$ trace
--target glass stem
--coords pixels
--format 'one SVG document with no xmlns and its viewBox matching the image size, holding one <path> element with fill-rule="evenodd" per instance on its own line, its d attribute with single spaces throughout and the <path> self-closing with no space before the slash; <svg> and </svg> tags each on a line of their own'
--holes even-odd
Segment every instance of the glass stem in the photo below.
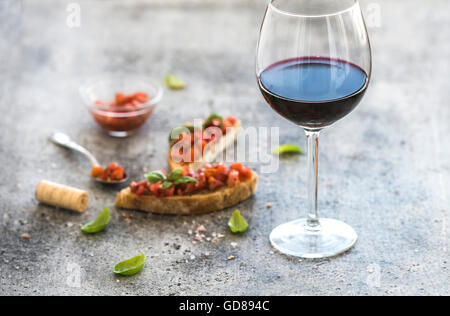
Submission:
<svg viewBox="0 0 450 316">
<path fill-rule="evenodd" d="M 308 162 L 307 166 L 308 170 L 308 211 L 307 224 L 311 230 L 316 230 L 320 229 L 320 224 L 318 214 L 318 155 L 319 137 L 320 131 L 311 131 L 305 130 L 306 135 L 307 139 L 307 148 Z"/>
</svg>

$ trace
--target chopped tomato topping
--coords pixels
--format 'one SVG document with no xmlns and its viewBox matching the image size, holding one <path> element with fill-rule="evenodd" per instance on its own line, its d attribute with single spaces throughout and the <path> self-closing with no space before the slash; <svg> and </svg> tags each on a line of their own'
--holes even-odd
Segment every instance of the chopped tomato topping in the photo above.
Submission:
<svg viewBox="0 0 450 316">
<path fill-rule="evenodd" d="M 189 183 L 185 184 L 185 187 L 184 192 L 185 194 L 189 194 L 195 191 L 195 183 Z"/>
<path fill-rule="evenodd" d="M 142 92 L 138 92 L 130 95 L 126 95 L 121 92 L 117 92 L 119 93 L 116 93 L 114 102 L 109 105 L 118 107 L 128 105 L 137 106 L 142 105 L 148 101 L 148 96 L 146 93 Z"/>
<path fill-rule="evenodd" d="M 148 101 L 148 97 L 146 93 L 140 92 L 139 92 L 134 95 L 135 101 L 142 103 L 144 103 Z"/>
<path fill-rule="evenodd" d="M 136 192 L 134 193 L 139 196 L 144 194 L 145 192 L 145 187 L 143 186 L 139 186 Z"/>
<path fill-rule="evenodd" d="M 175 191 L 175 187 L 173 184 L 172 186 L 166 189 L 163 189 L 161 192 L 161 196 L 167 197 L 172 196 L 173 196 Z"/>
<path fill-rule="evenodd" d="M 138 195 L 142 195 L 148 192 L 148 182 L 145 180 L 144 180 L 137 183 L 136 182 L 132 182 L 130 185 L 130 188 L 132 192 Z"/>
<path fill-rule="evenodd" d="M 182 170 L 182 176 L 188 176 L 193 177 L 195 174 L 193 170 L 187 166 L 184 166 Z"/>
<path fill-rule="evenodd" d="M 122 180 L 124 177 L 124 169 L 122 168 L 117 168 L 119 169 L 115 169 L 112 173 L 111 177 L 113 178 L 111 179 L 118 180 Z"/>
<path fill-rule="evenodd" d="M 239 172 L 235 170 L 231 170 L 229 173 L 227 182 L 227 186 L 229 187 L 233 187 L 237 186 L 240 182 L 239 176 Z"/>
<path fill-rule="evenodd" d="M 240 163 L 234 163 L 230 166 L 230 170 L 231 169 L 239 171 L 242 169 L 242 164 Z"/>
<path fill-rule="evenodd" d="M 92 169 L 91 173 L 91 177 L 92 177 L 96 178 L 100 176 L 104 173 L 104 169 L 102 167 L 98 166 L 94 166 Z"/>
<path fill-rule="evenodd" d="M 115 105 L 123 104 L 125 102 L 126 98 L 124 94 L 120 92 L 118 93 L 116 93 L 115 100 Z"/>
<path fill-rule="evenodd" d="M 237 118 L 230 116 L 225 118 L 224 117 L 224 122 L 226 121 L 232 123 L 230 124 L 235 125 L 237 122 Z"/>
<path fill-rule="evenodd" d="M 143 180 L 137 183 L 139 186 L 145 186 L 149 183 L 145 180 Z"/>
<path fill-rule="evenodd" d="M 146 121 L 154 110 L 149 106 L 144 112 L 140 107 L 148 102 L 149 98 L 147 94 L 143 92 L 137 92 L 133 94 L 127 95 L 121 92 L 117 92 L 112 102 L 105 102 L 100 100 L 94 101 L 94 105 L 99 107 L 106 106 L 106 109 L 93 109 L 92 114 L 95 120 L 105 129 L 109 131 L 133 131 L 137 129 L 146 122 Z M 117 116 L 113 113 L 127 113 L 123 116 Z"/>
<path fill-rule="evenodd" d="M 243 179 L 251 179 L 252 177 L 252 172 L 250 168 L 248 167 L 242 167 L 242 168 L 239 172 L 240 177 Z"/>
<path fill-rule="evenodd" d="M 225 174 L 228 172 L 227 169 L 226 165 L 223 163 L 218 163 L 216 166 L 216 168 L 218 172 L 218 173 Z"/>
<path fill-rule="evenodd" d="M 149 194 L 159 197 L 167 197 L 175 195 L 184 195 L 193 194 L 200 191 L 207 190 L 214 191 L 226 186 L 231 188 L 237 186 L 240 182 L 251 178 L 252 172 L 250 168 L 242 166 L 242 164 L 232 164 L 229 169 L 222 162 L 214 165 L 206 164 L 205 167 L 195 172 L 187 166 L 183 167 L 181 171 L 181 176 L 194 178 L 196 182 L 181 182 L 177 184 L 173 184 L 169 187 L 164 189 L 162 187 L 162 180 L 152 184 L 145 180 L 137 183 L 133 182 L 129 185 L 132 192 L 138 195 Z M 167 172 L 160 170 L 159 171 L 167 175 Z"/>
<path fill-rule="evenodd" d="M 112 170 L 112 171 L 120 167 L 117 163 L 110 163 L 107 168 L 108 169 Z"/>
<path fill-rule="evenodd" d="M 91 177 L 96 178 L 98 178 L 105 181 L 119 181 L 124 179 L 125 177 L 125 169 L 116 163 L 112 163 L 107 166 L 107 168 L 103 168 L 99 166 L 94 166 L 92 169 L 91 173 Z"/>
<path fill-rule="evenodd" d="M 159 196 L 160 194 L 161 181 L 159 181 L 153 184 L 150 184 L 150 190 L 155 196 Z"/>
<path fill-rule="evenodd" d="M 230 166 L 230 169 L 238 171 L 241 179 L 250 179 L 252 175 L 251 169 L 249 167 L 245 167 L 240 163 L 235 163 Z"/>
<path fill-rule="evenodd" d="M 180 134 L 177 139 L 173 140 L 172 145 L 181 141 L 185 150 L 185 151 L 190 150 L 190 152 L 184 153 L 181 149 L 176 158 L 180 159 L 183 162 L 189 162 L 198 161 L 203 155 L 205 147 L 210 143 L 222 136 L 216 132 L 218 127 L 221 131 L 224 136 L 227 132 L 227 128 L 232 127 L 236 125 L 237 119 L 233 117 L 228 117 L 224 119 L 218 118 L 214 118 L 202 129 L 198 130 L 194 128 L 194 132 L 184 133 Z M 192 123 L 186 123 L 185 126 L 192 126 Z M 211 127 L 215 128 L 217 129 L 208 129 Z"/>
<path fill-rule="evenodd" d="M 208 178 L 209 188 L 212 192 L 213 191 L 219 188 L 224 185 L 224 183 L 212 176 Z"/>
</svg>

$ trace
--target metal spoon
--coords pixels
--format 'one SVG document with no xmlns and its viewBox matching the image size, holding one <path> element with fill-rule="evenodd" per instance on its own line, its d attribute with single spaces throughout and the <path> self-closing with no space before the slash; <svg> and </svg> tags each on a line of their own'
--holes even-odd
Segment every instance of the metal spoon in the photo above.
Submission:
<svg viewBox="0 0 450 316">
<path fill-rule="evenodd" d="M 61 146 L 78 152 L 82 154 L 90 160 L 92 166 L 100 166 L 98 160 L 86 149 L 80 145 L 74 142 L 67 134 L 60 132 L 54 132 L 49 139 L 54 143 Z M 126 173 L 124 179 L 117 181 L 108 181 L 95 178 L 94 177 L 95 181 L 106 184 L 117 184 L 126 182 L 128 179 Z"/>
</svg>

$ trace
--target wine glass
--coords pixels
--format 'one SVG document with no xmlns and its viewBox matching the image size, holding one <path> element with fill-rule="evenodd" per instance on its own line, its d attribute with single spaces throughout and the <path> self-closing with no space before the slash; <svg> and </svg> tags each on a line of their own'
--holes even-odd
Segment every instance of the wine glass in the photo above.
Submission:
<svg viewBox="0 0 450 316">
<path fill-rule="evenodd" d="M 338 255 L 352 248 L 357 240 L 357 234 L 349 225 L 337 220 L 318 217 L 318 140 L 320 131 L 350 113 L 358 104 L 364 95 L 369 83 L 371 74 L 371 49 L 363 16 L 357 0 L 269 0 L 261 29 L 257 52 L 256 70 L 259 87 L 265 99 L 276 112 L 305 130 L 308 147 L 308 218 L 293 221 L 279 226 L 272 231 L 270 238 L 272 245 L 281 252 L 288 255 L 305 258 L 324 258 Z"/>
</svg>

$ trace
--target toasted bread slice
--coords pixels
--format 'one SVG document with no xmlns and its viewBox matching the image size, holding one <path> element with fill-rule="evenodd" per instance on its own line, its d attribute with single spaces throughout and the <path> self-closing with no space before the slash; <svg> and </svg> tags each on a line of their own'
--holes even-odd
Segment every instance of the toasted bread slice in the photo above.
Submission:
<svg viewBox="0 0 450 316">
<path fill-rule="evenodd" d="M 203 167 L 206 163 L 210 163 L 215 161 L 223 152 L 226 148 L 234 144 L 238 137 L 241 126 L 241 122 L 238 120 L 234 126 L 213 146 L 212 145 L 211 150 L 204 153 L 202 159 L 198 161 L 194 162 L 187 163 L 183 162 L 176 162 L 172 160 L 171 153 L 171 147 L 169 148 L 168 155 L 168 159 L 169 169 L 172 170 L 180 169 L 185 166 L 189 166 L 192 170 L 197 170 Z"/>
<path fill-rule="evenodd" d="M 189 195 L 165 197 L 156 197 L 152 195 L 147 195 L 139 196 L 131 192 L 130 188 L 123 189 L 117 196 L 115 203 L 116 207 L 130 209 L 145 211 L 160 214 L 182 215 L 199 214 L 207 213 L 223 209 L 237 204 L 247 199 L 255 192 L 257 185 L 258 177 L 256 173 L 252 171 L 252 178 L 245 181 L 241 182 L 236 186 L 232 188 L 225 187 L 213 192 L 207 191 L 196 193 Z"/>
</svg>

